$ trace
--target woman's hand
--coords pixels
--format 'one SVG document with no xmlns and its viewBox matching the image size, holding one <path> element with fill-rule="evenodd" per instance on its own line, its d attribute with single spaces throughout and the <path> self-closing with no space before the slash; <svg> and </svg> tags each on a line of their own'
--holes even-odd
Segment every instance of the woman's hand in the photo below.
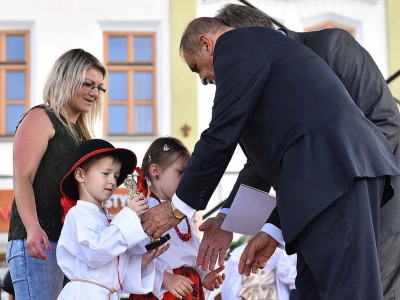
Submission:
<svg viewBox="0 0 400 300">
<path fill-rule="evenodd" d="M 153 259 L 159 256 L 169 249 L 170 244 L 168 243 L 169 244 L 164 245 L 161 247 L 159 247 L 150 251 L 149 251 L 143 255 L 142 260 L 141 266 L 143 267 L 148 265 Z"/>
<path fill-rule="evenodd" d="M 139 194 L 141 195 L 136 196 L 130 200 L 130 201 L 127 206 L 129 208 L 136 212 L 136 213 L 139 217 L 143 215 L 149 208 L 148 202 L 145 198 L 143 194 Z"/>
<path fill-rule="evenodd" d="M 226 267 L 223 265 L 218 268 L 212 271 L 206 275 L 203 281 L 203 286 L 207 289 L 212 291 L 219 288 L 223 282 L 225 278 L 225 274 L 223 272 L 222 275 L 217 274 L 219 273 Z"/>
<path fill-rule="evenodd" d="M 30 256 L 36 258 L 44 260 L 49 260 L 49 259 L 45 252 L 44 252 L 41 244 L 43 243 L 46 250 L 49 251 L 51 250 L 49 240 L 47 235 L 44 231 L 40 226 L 37 226 L 37 227 L 27 230 L 27 240 L 26 247 Z"/>
<path fill-rule="evenodd" d="M 163 283 L 164 287 L 170 292 L 178 299 L 182 299 L 185 295 L 187 295 L 192 292 L 192 285 L 194 284 L 189 278 L 179 275 L 172 274 L 167 272 L 164 272 Z"/>
</svg>

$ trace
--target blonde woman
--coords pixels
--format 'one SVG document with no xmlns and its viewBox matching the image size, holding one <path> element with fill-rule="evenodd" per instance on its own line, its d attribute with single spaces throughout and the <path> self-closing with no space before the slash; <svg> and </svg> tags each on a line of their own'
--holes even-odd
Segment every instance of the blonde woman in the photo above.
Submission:
<svg viewBox="0 0 400 300">
<path fill-rule="evenodd" d="M 105 91 L 104 84 L 106 70 L 96 57 L 81 49 L 73 49 L 63 54 L 55 63 L 48 77 L 43 93 L 44 104 L 34 107 L 25 114 L 17 127 L 14 139 L 13 158 L 14 189 L 15 197 L 13 204 L 8 240 L 7 258 L 17 300 L 33 299 L 56 299 L 62 288 L 64 276 L 56 261 L 56 248 L 62 225 L 61 220 L 62 210 L 60 202 L 61 196 L 59 186 L 61 180 L 70 167 L 71 155 L 80 142 L 92 138 L 93 128 L 101 113 L 102 98 Z"/>
</svg>

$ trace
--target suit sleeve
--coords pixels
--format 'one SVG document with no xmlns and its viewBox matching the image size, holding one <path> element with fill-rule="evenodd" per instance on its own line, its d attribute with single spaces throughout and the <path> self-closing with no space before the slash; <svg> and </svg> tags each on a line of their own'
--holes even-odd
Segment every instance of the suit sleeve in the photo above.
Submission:
<svg viewBox="0 0 400 300">
<path fill-rule="evenodd" d="M 273 211 L 271 213 L 266 223 L 267 223 L 271 224 L 280 229 L 281 229 L 281 226 L 280 219 L 277 207 L 275 207 Z"/>
<path fill-rule="evenodd" d="M 351 97 L 367 118 L 378 127 L 388 141 L 390 146 L 393 151 L 397 145 L 400 137 L 400 117 L 398 108 L 388 86 L 379 69 L 369 53 L 346 31 L 337 29 L 332 30 L 328 38 L 326 47 L 327 51 L 327 62 L 345 86 Z"/>
<path fill-rule="evenodd" d="M 252 44 L 239 34 L 229 31 L 218 38 L 214 53 L 214 69 L 217 88 L 212 111 L 212 118 L 208 129 L 204 131 L 196 145 L 176 192 L 177 196 L 184 202 L 194 209 L 199 210 L 206 208 L 208 202 L 226 169 L 242 134 L 252 115 L 266 83 L 269 74 L 270 64 L 268 57 L 257 46 Z"/>
</svg>

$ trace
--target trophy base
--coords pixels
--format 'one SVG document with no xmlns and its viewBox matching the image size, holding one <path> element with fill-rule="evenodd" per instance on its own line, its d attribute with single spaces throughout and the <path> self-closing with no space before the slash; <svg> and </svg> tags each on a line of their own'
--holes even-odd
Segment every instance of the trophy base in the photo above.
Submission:
<svg viewBox="0 0 400 300">
<path fill-rule="evenodd" d="M 159 247 L 166 243 L 170 238 L 170 236 L 171 235 L 167 234 L 163 236 L 162 236 L 157 240 L 150 243 L 145 246 L 146 250 L 149 251 Z"/>
</svg>

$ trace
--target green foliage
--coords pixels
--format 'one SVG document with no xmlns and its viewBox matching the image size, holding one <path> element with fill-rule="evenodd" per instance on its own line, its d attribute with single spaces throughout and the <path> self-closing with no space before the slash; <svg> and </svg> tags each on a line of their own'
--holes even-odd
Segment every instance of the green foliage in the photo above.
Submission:
<svg viewBox="0 0 400 300">
<path fill-rule="evenodd" d="M 245 243 L 248 237 L 247 235 L 243 235 L 237 240 L 232 242 L 228 250 L 228 252 L 226 256 L 225 260 L 228 260 L 232 251 L 239 246 Z"/>
</svg>

